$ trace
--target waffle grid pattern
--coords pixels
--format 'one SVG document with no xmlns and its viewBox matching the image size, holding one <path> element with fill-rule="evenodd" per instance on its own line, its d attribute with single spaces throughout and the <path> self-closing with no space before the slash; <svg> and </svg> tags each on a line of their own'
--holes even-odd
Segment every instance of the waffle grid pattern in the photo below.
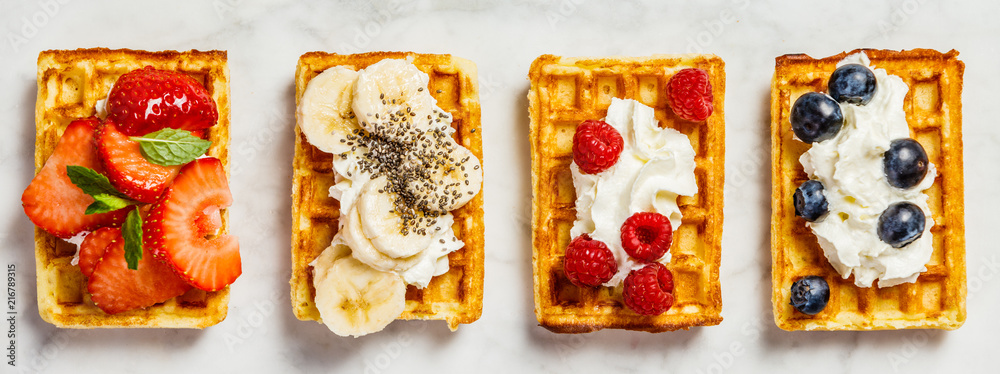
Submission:
<svg viewBox="0 0 1000 374">
<path fill-rule="evenodd" d="M 339 215 L 339 202 L 329 196 L 328 191 L 333 182 L 332 155 L 321 151 L 308 143 L 297 124 L 295 130 L 295 151 L 292 200 L 292 259 L 291 296 L 294 313 L 298 319 L 321 321 L 314 302 L 315 294 L 310 263 L 326 248 L 337 231 Z M 469 149 L 482 161 L 483 157 L 476 66 L 470 61 L 451 56 L 395 52 L 380 52 L 350 55 L 340 55 L 312 51 L 300 57 L 296 73 L 296 103 L 300 100 L 310 79 L 329 68 L 337 65 L 359 70 L 386 58 L 413 59 L 413 64 L 430 76 L 429 91 L 438 100 L 438 106 L 452 114 L 456 141 Z M 465 247 L 449 255 L 450 268 L 447 273 L 434 277 L 425 289 L 408 286 L 406 294 L 406 307 L 399 319 L 445 320 L 453 331 L 459 325 L 473 322 L 481 316 L 483 291 L 484 252 L 483 191 L 461 208 L 454 211 L 456 235 L 466 243 Z"/>
<path fill-rule="evenodd" d="M 684 329 L 692 326 L 715 325 L 721 322 L 721 292 L 718 278 L 721 248 L 724 168 L 724 115 L 725 79 L 724 62 L 717 57 L 708 55 L 655 56 L 640 58 L 572 58 L 544 55 L 535 60 L 531 67 L 529 100 L 531 121 L 533 261 L 536 317 L 542 326 L 554 332 L 577 333 L 612 328 L 654 332 Z M 575 205 L 576 195 L 569 166 L 572 162 L 572 139 L 577 125 L 585 120 L 604 118 L 613 97 L 634 99 L 654 109 L 656 118 L 662 126 L 674 128 L 688 136 L 696 153 L 695 176 L 700 192 L 692 197 L 680 197 L 678 201 L 683 215 L 683 224 L 675 230 L 669 267 L 674 275 L 676 303 L 664 315 L 650 317 L 637 315 L 622 302 L 622 287 L 580 288 L 570 283 L 562 272 L 564 252 L 571 239 L 569 233 L 576 216 Z M 675 116 L 666 101 L 665 86 L 674 72 L 691 67 L 706 70 L 712 82 L 714 97 L 714 112 L 705 123 L 688 122 Z"/>
<path fill-rule="evenodd" d="M 96 115 L 95 104 L 105 98 L 119 76 L 129 71 L 149 65 L 155 68 L 183 72 L 203 83 L 218 106 L 219 122 L 210 129 L 208 137 L 213 143 L 207 154 L 222 160 L 228 172 L 230 111 L 227 57 L 225 51 L 153 52 L 97 48 L 90 49 L 42 51 L 38 59 L 38 93 L 36 107 L 35 172 L 39 171 L 53 151 L 64 130 L 72 120 Z M 202 328 L 216 324 L 226 318 L 229 296 L 229 287 L 215 292 L 207 292 L 195 289 L 175 298 L 148 308 L 108 315 L 94 305 L 87 290 L 86 279 L 77 266 L 71 264 L 76 247 L 35 227 L 35 249 L 39 312 L 43 320 L 60 327 L 73 328 L 167 327 L 174 328 Z M 228 212 L 224 210 L 222 232 L 228 233 Z"/>
<path fill-rule="evenodd" d="M 788 117 L 791 105 L 802 94 L 812 91 L 825 92 L 827 81 L 839 61 L 858 50 L 821 59 L 814 59 L 805 55 L 778 56 L 772 88 L 772 249 L 773 305 L 776 324 L 784 330 L 865 330 L 921 328 L 956 329 L 964 322 L 966 290 L 961 122 L 961 95 L 964 64 L 958 60 L 956 51 L 945 53 L 929 50 L 896 51 L 865 50 L 875 68 L 885 68 L 889 74 L 901 77 L 910 88 L 904 100 L 904 108 L 912 137 L 922 145 L 939 172 L 932 187 L 925 191 L 935 224 L 932 229 L 934 250 L 926 272 L 920 275 L 916 283 L 884 288 L 859 288 L 854 285 L 853 278 L 843 279 L 825 258 L 815 236 L 794 213 L 792 197 L 797 186 L 809 179 L 799 163 L 799 156 L 809 149 L 809 145 L 794 139 Z M 830 303 L 820 314 L 812 317 L 798 312 L 789 304 L 791 284 L 806 275 L 818 275 L 827 280 L 831 289 Z"/>
</svg>

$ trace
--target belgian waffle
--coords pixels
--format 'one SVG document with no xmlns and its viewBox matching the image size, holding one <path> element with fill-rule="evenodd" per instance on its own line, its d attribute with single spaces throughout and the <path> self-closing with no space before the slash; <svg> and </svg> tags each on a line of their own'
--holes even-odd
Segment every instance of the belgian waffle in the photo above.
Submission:
<svg viewBox="0 0 1000 374">
<path fill-rule="evenodd" d="M 228 173 L 230 130 L 229 75 L 226 51 L 153 52 L 96 48 L 90 49 L 42 51 L 38 59 L 38 93 L 36 107 L 35 169 L 37 173 L 51 154 L 66 127 L 72 120 L 96 115 L 96 102 L 105 98 L 120 75 L 145 66 L 182 72 L 203 83 L 217 105 L 219 114 L 218 124 L 207 130 L 212 145 L 206 154 L 221 159 Z M 86 279 L 77 266 L 71 264 L 77 247 L 36 228 L 35 245 L 39 313 L 44 320 L 57 326 L 70 328 L 123 327 L 202 328 L 216 324 L 226 318 L 229 296 L 229 287 L 215 292 L 207 292 L 195 289 L 168 301 L 143 309 L 108 315 L 95 306 L 86 290 Z M 224 209 L 221 233 L 228 233 L 228 213 Z"/>
<path fill-rule="evenodd" d="M 886 69 L 888 74 L 898 76 L 910 87 L 903 104 L 912 137 L 924 147 L 931 162 L 937 165 L 938 174 L 932 187 L 925 191 L 935 224 L 931 230 L 934 237 L 931 259 L 917 281 L 886 288 L 858 288 L 851 279 L 842 279 L 824 256 L 815 236 L 802 219 L 795 216 L 792 197 L 798 185 L 808 179 L 799 161 L 800 155 L 809 149 L 809 145 L 794 139 L 789 119 L 790 106 L 802 94 L 812 91 L 825 92 L 828 79 L 839 61 L 858 50 L 820 59 L 801 54 L 778 56 L 771 91 L 772 175 L 772 209 L 771 232 L 773 290 L 773 310 L 776 324 L 784 330 L 866 330 L 920 328 L 956 329 L 965 321 L 966 282 L 961 111 L 964 64 L 957 59 L 958 51 L 943 53 L 931 50 L 918 49 L 908 51 L 864 50 L 874 67 Z M 813 317 L 800 313 L 790 305 L 790 287 L 796 280 L 808 275 L 819 275 L 830 285 L 830 301 L 823 311 Z"/>
<path fill-rule="evenodd" d="M 309 143 L 297 124 L 295 128 L 295 154 L 293 164 L 291 256 L 292 254 L 291 300 L 294 313 L 299 320 L 322 321 L 315 304 L 312 267 L 308 265 L 329 245 L 338 228 L 339 202 L 329 196 L 328 191 L 333 182 L 332 155 L 321 151 Z M 405 52 L 378 52 L 350 55 L 310 52 L 301 56 L 296 69 L 296 104 L 300 101 L 309 81 L 324 70 L 334 66 L 341 66 L 359 70 L 384 59 L 413 59 L 412 64 L 430 76 L 429 90 L 439 106 L 453 115 L 456 141 L 471 151 L 481 160 L 483 156 L 476 65 L 470 61 L 448 55 L 421 54 Z M 448 255 L 450 268 L 447 273 L 434 277 L 426 288 L 422 289 L 412 286 L 407 287 L 405 309 L 399 319 L 412 320 L 446 320 L 450 329 L 455 330 L 458 325 L 476 321 L 482 313 L 484 264 L 484 240 L 483 197 L 481 192 L 464 206 L 451 212 L 455 218 L 454 230 L 457 237 L 465 242 L 465 247 Z"/>
<path fill-rule="evenodd" d="M 725 62 L 713 55 L 660 55 L 636 58 L 626 57 L 570 58 L 544 54 L 534 61 L 529 72 L 531 88 L 528 94 L 532 159 L 532 192 L 533 264 L 535 313 L 540 325 L 554 332 L 577 333 L 613 328 L 659 332 L 721 323 L 721 296 L 719 273 L 723 216 Z M 563 256 L 570 239 L 570 229 L 575 219 L 575 191 L 569 166 L 573 162 L 572 145 L 576 126 L 584 120 L 605 118 L 612 97 L 634 99 L 653 108 L 661 126 L 673 128 L 688 136 L 696 153 L 695 175 L 699 192 L 693 197 L 678 198 L 684 222 L 675 230 L 671 262 L 666 266 L 673 272 L 676 300 L 671 309 L 659 316 L 640 316 L 624 306 L 621 287 L 580 288 L 570 283 L 563 273 Z M 714 97 L 714 113 L 704 122 L 695 123 L 679 119 L 668 106 L 665 88 L 673 73 L 685 68 L 701 68 L 710 76 Z"/>
</svg>

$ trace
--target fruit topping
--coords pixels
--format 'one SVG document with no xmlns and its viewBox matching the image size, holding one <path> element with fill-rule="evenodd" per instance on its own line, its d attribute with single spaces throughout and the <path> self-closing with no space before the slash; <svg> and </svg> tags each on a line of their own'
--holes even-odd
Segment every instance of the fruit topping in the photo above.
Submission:
<svg viewBox="0 0 1000 374">
<path fill-rule="evenodd" d="M 846 64 L 837 68 L 831 76 L 828 82 L 828 89 L 829 95 L 839 102 L 860 105 L 865 105 L 871 101 L 877 89 L 876 79 L 872 71 L 866 66 L 859 64 Z"/>
<path fill-rule="evenodd" d="M 132 140 L 126 135 L 119 131 L 114 121 L 108 119 L 98 132 L 97 149 L 108 178 L 116 189 L 130 198 L 141 202 L 150 203 L 155 202 L 165 189 L 172 181 L 180 170 L 180 166 L 162 166 L 149 162 L 143 155 L 139 143 Z"/>
<path fill-rule="evenodd" d="M 795 210 L 795 214 L 810 222 L 814 222 L 824 217 L 828 212 L 828 202 L 825 197 L 823 184 L 818 180 L 808 180 L 798 187 L 793 196 L 793 201 Z"/>
<path fill-rule="evenodd" d="M 890 147 L 884 154 L 883 162 L 884 170 L 888 183 L 896 188 L 906 189 L 910 188 L 920 183 L 924 178 L 928 170 L 929 159 L 926 153 L 922 146 L 914 140 L 909 138 L 895 139 L 890 143 Z"/>
<path fill-rule="evenodd" d="M 165 128 L 182 129 L 192 131 L 211 127 L 219 120 L 216 104 L 204 86 L 190 76 L 179 72 L 159 70 L 147 66 L 141 69 L 134 70 L 119 77 L 109 95 L 107 104 L 108 118 L 118 124 L 120 132 L 132 136 L 140 136 Z"/>
<path fill-rule="evenodd" d="M 573 141 L 573 151 L 574 161 L 583 173 L 594 174 L 602 172 L 612 166 L 617 162 L 622 151 L 624 142 L 622 137 L 615 128 L 603 121 L 595 120 L 586 120 L 577 127 Z"/>
<path fill-rule="evenodd" d="M 669 219 L 661 214 L 653 212 L 638 212 L 627 218 L 620 229 L 622 246 L 628 255 L 642 262 L 653 262 L 662 257 L 669 250 L 672 240 L 672 227 Z"/>
<path fill-rule="evenodd" d="M 802 313 L 810 315 L 815 315 L 822 311 L 828 303 L 830 296 L 830 290 L 827 282 L 824 278 L 814 275 L 810 275 L 802 278 L 795 282 L 791 288 L 790 304 L 797 310 Z"/>
<path fill-rule="evenodd" d="M 315 289 L 322 291 L 316 293 L 315 304 L 323 323 L 332 331 L 340 336 L 360 336 L 380 331 L 402 314 L 405 310 L 407 287 L 401 276 L 395 273 L 379 271 L 359 261 L 351 255 L 351 249 L 345 245 L 335 243 L 323 251 L 317 259 L 313 268 Z"/>
<path fill-rule="evenodd" d="M 695 68 L 688 68 L 679 71 L 671 77 L 666 88 L 668 103 L 672 109 L 680 118 L 690 121 L 705 121 L 714 111 L 712 87 L 708 75 L 704 70 Z"/>
<path fill-rule="evenodd" d="M 624 281 L 623 297 L 626 305 L 635 312 L 642 315 L 660 315 L 667 311 L 674 304 L 672 273 L 660 263 L 655 262 L 649 264 L 642 268 L 631 271 Z"/>
<path fill-rule="evenodd" d="M 137 270 L 130 270 L 126 262 L 124 241 L 120 238 L 116 238 L 107 247 L 88 280 L 88 290 L 95 305 L 108 314 L 114 314 L 134 309 L 148 307 L 180 295 L 191 288 L 167 265 L 156 260 L 147 252 L 138 263 Z"/>
<path fill-rule="evenodd" d="M 99 261 L 103 256 L 106 249 L 110 243 L 116 239 L 121 240 L 121 231 L 119 228 L 104 227 L 92 232 L 85 237 L 79 248 L 79 260 L 78 264 L 82 272 L 85 276 L 90 277 Z"/>
<path fill-rule="evenodd" d="M 571 241 L 566 251 L 564 259 L 564 272 L 569 280 L 574 284 L 581 287 L 591 287 L 598 286 L 609 281 L 616 274 L 617 266 L 614 256 L 610 249 L 601 241 L 592 239 L 588 234 L 582 234 Z"/>
<path fill-rule="evenodd" d="M 820 142 L 834 137 L 840 130 L 844 122 L 844 118 L 840 108 L 836 101 L 824 94 L 813 92 L 808 92 L 797 99 L 791 108 L 790 119 L 793 131 L 800 140 L 807 143 Z"/>
<path fill-rule="evenodd" d="M 925 218 L 924 213 L 919 207 L 912 203 L 904 201 L 891 204 L 879 217 L 877 232 L 880 239 L 884 242 L 895 248 L 900 248 L 918 239 L 923 233 L 925 226 Z"/>
<path fill-rule="evenodd" d="M 74 165 L 98 170 L 102 169 L 95 147 L 95 128 L 100 122 L 95 118 L 71 121 L 56 145 L 53 152 L 22 194 L 21 200 L 25 213 L 35 225 L 55 236 L 63 238 L 69 238 L 81 232 L 95 229 L 99 227 L 120 225 L 128 210 L 122 209 L 100 214 L 86 214 L 88 207 L 94 203 L 95 199 L 74 184 L 67 173 L 67 166 Z"/>
<path fill-rule="evenodd" d="M 144 240 L 147 250 L 158 258 L 167 263 L 190 284 L 202 290 L 215 291 L 232 283 L 241 273 L 241 262 L 237 237 L 228 235 L 206 236 L 206 212 L 212 213 L 211 207 L 225 208 L 231 205 L 232 199 L 225 171 L 221 162 L 214 158 L 200 158 L 184 166 L 177 177 L 150 210 L 143 223 Z"/>
</svg>

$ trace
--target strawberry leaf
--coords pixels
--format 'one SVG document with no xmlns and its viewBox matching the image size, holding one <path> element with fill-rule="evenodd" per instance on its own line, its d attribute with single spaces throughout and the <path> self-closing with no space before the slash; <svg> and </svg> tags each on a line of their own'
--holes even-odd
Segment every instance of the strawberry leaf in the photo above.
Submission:
<svg viewBox="0 0 1000 374">
<path fill-rule="evenodd" d="M 162 166 L 183 165 L 197 158 L 205 153 L 211 145 L 210 141 L 193 136 L 189 131 L 169 128 L 164 129 L 139 137 L 129 137 L 134 141 L 139 142 L 142 155 L 150 162 Z"/>
<path fill-rule="evenodd" d="M 72 182 L 84 192 L 94 198 L 95 201 L 86 208 L 85 214 L 96 214 L 109 212 L 140 203 L 130 199 L 125 195 L 115 189 L 111 184 L 107 177 L 90 168 L 74 165 L 70 165 L 66 167 L 68 176 Z"/>
<path fill-rule="evenodd" d="M 138 261 L 142 259 L 143 251 L 143 243 L 142 218 L 137 210 L 132 210 L 127 216 L 122 227 L 122 234 L 124 241 L 124 255 L 127 263 L 127 267 L 132 270 L 136 270 L 138 265 Z"/>
</svg>

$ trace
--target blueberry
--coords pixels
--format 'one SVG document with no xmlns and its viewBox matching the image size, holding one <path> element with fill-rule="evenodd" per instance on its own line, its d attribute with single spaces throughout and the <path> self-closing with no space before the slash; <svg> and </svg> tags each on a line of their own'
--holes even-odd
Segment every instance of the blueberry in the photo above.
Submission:
<svg viewBox="0 0 1000 374">
<path fill-rule="evenodd" d="M 810 180 L 805 182 L 797 188 L 793 196 L 793 201 L 796 215 L 802 217 L 807 221 L 814 222 L 826 215 L 828 211 L 828 203 L 823 193 L 824 187 L 820 181 L 816 180 Z"/>
<path fill-rule="evenodd" d="M 879 216 L 877 232 L 880 239 L 895 248 L 900 248 L 916 240 L 922 235 L 925 225 L 925 218 L 924 213 L 919 207 L 912 203 L 904 201 L 892 204 Z"/>
<path fill-rule="evenodd" d="M 809 143 L 817 142 L 833 138 L 840 130 L 843 125 L 843 115 L 837 102 L 828 96 L 820 93 L 810 92 L 799 97 L 792 106 L 790 120 L 795 135 L 804 142 Z"/>
<path fill-rule="evenodd" d="M 836 69 L 828 81 L 828 92 L 836 101 L 860 105 L 865 105 L 870 102 L 876 91 L 876 79 L 872 71 L 863 65 L 857 64 L 846 64 Z"/>
<path fill-rule="evenodd" d="M 830 296 L 830 290 L 828 284 L 823 277 L 811 275 L 800 279 L 793 284 L 791 288 L 791 305 L 803 314 L 814 315 L 822 311 L 828 303 Z"/>
<path fill-rule="evenodd" d="M 884 154 L 883 164 L 884 166 L 884 172 L 890 185 L 903 189 L 908 189 L 920 183 L 924 178 L 927 172 L 929 162 L 928 157 L 922 146 L 914 140 L 909 138 L 892 140 L 890 147 Z"/>
</svg>

